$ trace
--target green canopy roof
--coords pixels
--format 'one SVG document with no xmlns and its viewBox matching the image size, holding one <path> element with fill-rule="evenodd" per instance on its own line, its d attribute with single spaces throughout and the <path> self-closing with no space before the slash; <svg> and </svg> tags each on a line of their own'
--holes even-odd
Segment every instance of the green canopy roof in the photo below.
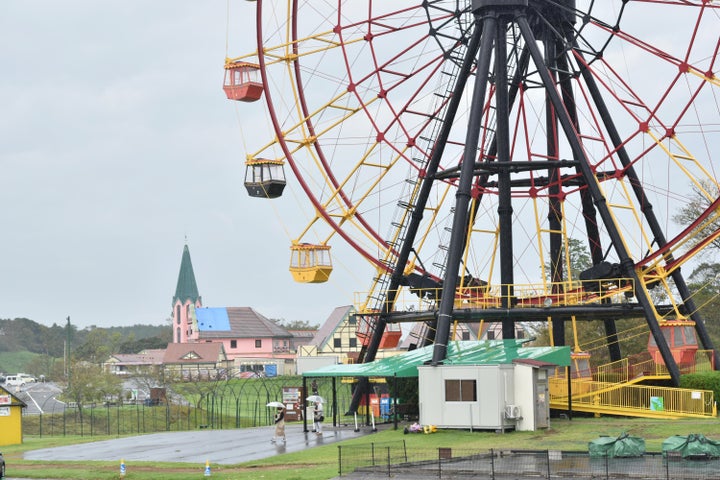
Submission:
<svg viewBox="0 0 720 480">
<path fill-rule="evenodd" d="M 561 366 L 570 366 L 570 347 L 529 347 L 521 346 L 529 340 L 493 340 L 491 341 L 455 341 L 448 344 L 446 358 L 443 365 L 470 365 L 509 364 L 516 359 L 537 360 Z M 362 364 L 345 364 L 333 365 L 302 373 L 306 377 L 418 377 L 418 366 L 428 363 L 432 360 L 433 350 L 433 344 L 428 346 L 371 362 Z"/>
</svg>

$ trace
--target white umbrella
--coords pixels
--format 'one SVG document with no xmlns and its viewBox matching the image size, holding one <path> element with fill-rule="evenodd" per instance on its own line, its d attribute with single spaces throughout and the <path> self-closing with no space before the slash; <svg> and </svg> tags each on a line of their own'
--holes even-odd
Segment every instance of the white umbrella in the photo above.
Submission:
<svg viewBox="0 0 720 480">
<path fill-rule="evenodd" d="M 271 401 L 273 402 L 269 402 L 266 406 L 268 407 L 285 408 L 285 406 L 283 403 L 276 401 Z"/>
<path fill-rule="evenodd" d="M 310 402 L 315 403 L 319 402 L 320 403 L 325 403 L 325 401 L 321 396 L 317 395 L 310 395 L 312 396 L 307 397 L 307 401 Z"/>
</svg>

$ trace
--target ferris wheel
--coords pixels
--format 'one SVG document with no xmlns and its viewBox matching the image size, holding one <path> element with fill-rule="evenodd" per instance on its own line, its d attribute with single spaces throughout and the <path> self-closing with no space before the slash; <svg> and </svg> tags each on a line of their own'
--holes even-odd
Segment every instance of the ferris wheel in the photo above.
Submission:
<svg viewBox="0 0 720 480">
<path fill-rule="evenodd" d="M 658 326 L 667 321 L 691 321 L 706 349 L 713 348 L 681 270 L 720 238 L 718 181 L 720 177 L 720 2 L 711 0 L 510 0 L 342 1 L 254 1 L 256 50 L 226 59 L 224 88 L 230 100 L 264 103 L 272 130 L 249 146 L 245 184 L 250 195 L 278 203 L 292 190 L 304 199 L 309 221 L 290 242 L 290 270 L 297 282 L 332 282 L 332 246 L 347 244 L 373 267 L 375 273 L 359 310 L 358 336 L 364 341 L 366 361 L 383 345 L 396 345 L 397 322 L 414 321 L 430 326 L 421 341 L 437 345 L 432 362 L 443 361 L 451 323 L 457 319 L 501 321 L 503 338 L 513 338 L 516 322 L 552 320 L 554 343 L 564 345 L 563 323 L 572 318 L 604 320 L 608 337 L 618 336 L 613 321 L 629 316 L 645 319 L 676 384 L 680 374 Z M 590 267 L 577 272 L 571 260 L 578 241 L 589 251 Z M 673 220 L 684 210 L 698 212 L 690 224 Z M 622 354 L 609 345 L 614 360 Z"/>
</svg>

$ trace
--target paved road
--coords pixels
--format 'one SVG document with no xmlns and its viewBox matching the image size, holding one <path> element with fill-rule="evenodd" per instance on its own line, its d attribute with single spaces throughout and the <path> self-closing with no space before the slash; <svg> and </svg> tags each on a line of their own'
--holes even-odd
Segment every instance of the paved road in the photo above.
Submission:
<svg viewBox="0 0 720 480">
<path fill-rule="evenodd" d="M 43 449 L 26 452 L 24 456 L 25 460 L 66 461 L 100 460 L 119 462 L 122 458 L 127 464 L 136 461 L 181 462 L 204 464 L 207 460 L 212 464 L 232 464 L 269 457 L 278 454 L 295 452 L 365 435 L 372 432 L 369 427 L 356 432 L 350 427 L 337 428 L 325 427 L 322 437 L 310 432 L 304 433 L 301 425 L 288 424 L 286 428 L 287 444 L 270 444 L 275 427 L 262 427 L 231 430 L 203 430 L 188 432 L 174 432 L 153 434 L 88 443 L 79 448 L 75 445 Z"/>
<path fill-rule="evenodd" d="M 29 383 L 21 387 L 15 387 L 4 385 L 4 387 L 18 398 L 25 402 L 27 406 L 25 413 L 31 415 L 45 413 L 54 413 L 61 412 L 65 409 L 65 404 L 56 398 L 62 391 L 58 386 L 51 382 L 38 382 L 34 383 Z"/>
</svg>

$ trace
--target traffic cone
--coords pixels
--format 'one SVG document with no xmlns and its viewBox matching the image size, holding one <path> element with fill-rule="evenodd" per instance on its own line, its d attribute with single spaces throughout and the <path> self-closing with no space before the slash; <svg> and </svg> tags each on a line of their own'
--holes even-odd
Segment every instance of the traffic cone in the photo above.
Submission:
<svg viewBox="0 0 720 480">
<path fill-rule="evenodd" d="M 124 460 L 125 459 L 121 459 L 120 466 L 120 477 L 122 478 L 125 476 L 126 472 L 126 466 Z"/>
<path fill-rule="evenodd" d="M 204 476 L 208 477 L 211 476 L 211 469 L 210 465 L 209 460 L 207 460 L 205 465 Z"/>
</svg>

